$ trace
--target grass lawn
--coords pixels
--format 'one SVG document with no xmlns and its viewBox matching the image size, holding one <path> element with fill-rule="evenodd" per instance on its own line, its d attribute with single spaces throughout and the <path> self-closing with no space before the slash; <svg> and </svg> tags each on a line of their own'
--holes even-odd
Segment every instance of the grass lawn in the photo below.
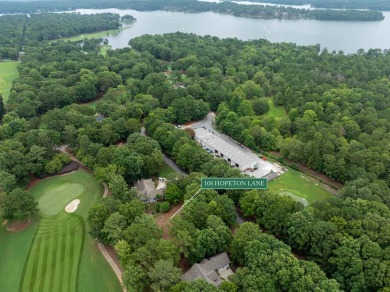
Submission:
<svg viewBox="0 0 390 292">
<path fill-rule="evenodd" d="M 163 166 L 160 170 L 158 174 L 159 177 L 163 177 L 165 178 L 169 175 L 173 173 L 175 173 L 175 171 L 169 166 L 168 166 L 165 162 Z"/>
<path fill-rule="evenodd" d="M 19 75 L 19 71 L 18 73 L 17 67 L 20 63 L 17 61 L 0 61 L 0 94 L 2 94 L 4 103 L 6 103 L 7 102 L 11 87 L 12 87 L 12 83 Z"/>
<path fill-rule="evenodd" d="M 288 116 L 285 110 L 282 106 L 275 106 L 271 97 L 270 99 L 269 97 L 268 101 L 269 107 L 269 111 L 265 114 L 263 115 L 266 117 L 270 116 L 274 116 L 275 118 L 280 119 Z"/>
<path fill-rule="evenodd" d="M 102 45 L 100 49 L 99 54 L 105 57 L 106 56 L 108 52 L 112 47 L 111 45 Z"/>
<path fill-rule="evenodd" d="M 101 102 L 101 99 L 97 99 L 99 100 L 94 100 L 94 101 L 83 104 L 83 105 L 94 109 L 95 111 L 96 109 L 96 105 Z"/>
<path fill-rule="evenodd" d="M 305 199 L 309 204 L 318 201 L 327 199 L 333 196 L 326 190 L 322 188 L 320 184 L 313 179 L 298 171 L 289 168 L 287 172 L 283 174 L 279 177 L 273 180 L 269 184 L 269 190 L 279 194 L 281 193 L 283 194 L 290 193 L 295 196 Z"/>
<path fill-rule="evenodd" d="M 86 38 L 88 39 L 97 38 L 102 38 L 106 37 L 110 35 L 114 35 L 118 33 L 122 30 L 127 29 L 127 27 L 124 27 L 124 28 L 113 30 L 109 30 L 98 32 L 86 34 L 79 35 L 71 37 L 63 38 L 58 39 L 61 40 L 68 41 L 68 40 L 73 42 L 82 41 Z"/>
<path fill-rule="evenodd" d="M 31 191 L 38 202 L 40 207 L 40 219 L 26 230 L 19 233 L 7 233 L 4 229 L 0 230 L 0 257 L 2 261 L 0 277 L 1 290 L 8 291 L 37 291 L 41 292 L 50 291 L 122 291 L 120 284 L 111 268 L 100 253 L 96 243 L 88 234 L 88 227 L 86 221 L 88 210 L 91 206 L 100 200 L 103 192 L 103 188 L 92 175 L 85 171 L 78 171 L 69 175 L 53 177 L 42 181 L 33 187 Z M 69 214 L 64 211 L 64 207 L 76 197 L 81 201 L 76 212 Z"/>
</svg>

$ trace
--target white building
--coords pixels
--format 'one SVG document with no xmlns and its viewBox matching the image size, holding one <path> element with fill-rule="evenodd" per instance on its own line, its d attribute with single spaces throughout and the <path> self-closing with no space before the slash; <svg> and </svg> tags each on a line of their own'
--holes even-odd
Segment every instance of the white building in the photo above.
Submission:
<svg viewBox="0 0 390 292">
<path fill-rule="evenodd" d="M 201 144 L 204 149 L 222 158 L 231 165 L 238 168 L 243 171 L 249 168 L 255 168 L 256 164 L 255 160 L 243 151 L 242 151 L 238 145 L 234 146 L 219 137 L 206 129 L 202 128 L 198 128 L 194 130 L 195 132 L 195 140 Z"/>
</svg>

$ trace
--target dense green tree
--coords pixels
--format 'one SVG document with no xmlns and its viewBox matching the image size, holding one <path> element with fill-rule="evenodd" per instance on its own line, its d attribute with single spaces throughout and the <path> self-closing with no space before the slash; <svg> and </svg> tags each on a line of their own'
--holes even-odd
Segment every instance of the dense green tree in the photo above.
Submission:
<svg viewBox="0 0 390 292">
<path fill-rule="evenodd" d="M 38 203 L 34 199 L 33 195 L 29 192 L 18 188 L 8 193 L 4 193 L 0 194 L 0 205 L 1 215 L 4 220 L 6 220 L 8 225 L 11 225 L 15 222 L 23 222 L 32 218 L 38 213 Z"/>
<path fill-rule="evenodd" d="M 222 196 L 217 196 L 210 201 L 209 204 L 210 205 L 212 214 L 217 216 L 221 218 L 224 222 L 226 224 L 229 226 L 236 222 L 236 212 L 235 207 L 233 202 L 230 198 L 225 195 L 220 195 Z"/>
<path fill-rule="evenodd" d="M 148 240 L 153 239 L 160 239 L 162 235 L 162 231 L 157 225 L 153 217 L 147 215 L 143 215 L 136 218 L 133 224 L 128 227 L 124 230 L 124 238 L 133 248 L 137 248 L 143 246 Z"/>
<path fill-rule="evenodd" d="M 176 186 L 176 184 L 169 182 L 168 184 L 164 195 L 166 200 L 171 204 L 174 205 L 178 203 L 182 197 L 182 193 L 180 189 Z"/>
<path fill-rule="evenodd" d="M 170 233 L 175 237 L 175 241 L 178 247 L 179 252 L 188 258 L 195 244 L 195 240 L 193 236 L 195 235 L 196 229 L 193 223 L 183 220 L 178 216 L 177 216 L 172 219 L 172 225 L 170 229 Z"/>
<path fill-rule="evenodd" d="M 268 112 L 269 108 L 268 100 L 264 98 L 260 98 L 258 99 L 254 99 L 252 102 L 253 111 L 258 115 L 262 115 Z"/>
<path fill-rule="evenodd" d="M 207 292 L 215 292 L 219 291 L 218 288 L 202 279 L 198 279 L 189 283 L 185 282 L 181 282 L 171 287 L 170 292 Z"/>
<path fill-rule="evenodd" d="M 118 212 L 113 212 L 105 221 L 104 226 L 101 231 L 106 234 L 107 243 L 111 245 L 115 245 L 117 242 L 123 238 L 123 230 L 126 225 L 126 222 L 125 217 Z"/>
<path fill-rule="evenodd" d="M 155 263 L 154 268 L 150 270 L 149 275 L 152 283 L 151 288 L 155 291 L 168 291 L 168 288 L 175 284 L 180 280 L 181 272 L 180 268 L 174 267 L 170 261 L 164 260 L 160 260 Z"/>
<path fill-rule="evenodd" d="M 198 202 L 196 201 L 193 205 L 186 208 L 185 212 L 183 212 L 183 217 L 194 224 L 196 228 L 201 229 L 205 227 L 206 225 L 207 220 L 208 216 L 212 214 L 211 207 L 205 202 Z"/>
<path fill-rule="evenodd" d="M 193 263 L 199 262 L 203 259 L 224 251 L 229 245 L 231 241 L 231 233 L 229 229 L 223 222 L 220 218 L 214 215 L 210 215 L 207 219 L 206 226 L 203 230 L 198 230 L 195 234 L 195 244 L 190 254 L 190 261 Z"/>
<path fill-rule="evenodd" d="M 89 232 L 92 237 L 97 239 L 97 240 L 105 242 L 106 240 L 106 235 L 102 230 L 104 227 L 106 219 L 110 216 L 110 213 L 108 209 L 104 204 L 100 203 L 98 204 L 93 206 L 89 209 L 87 221 L 91 230 Z"/>
<path fill-rule="evenodd" d="M 5 109 L 2 95 L 0 93 L 0 121 L 1 121 L 5 113 Z"/>
<path fill-rule="evenodd" d="M 144 291 L 144 290 L 149 284 L 146 279 L 147 279 L 147 275 L 144 270 L 140 267 L 135 265 L 129 264 L 126 268 L 123 274 L 123 283 L 127 290 L 133 292 Z"/>
<path fill-rule="evenodd" d="M 135 219 L 143 214 L 145 210 L 145 204 L 141 201 L 136 198 L 126 203 L 121 205 L 119 208 L 119 213 L 124 216 L 124 218 L 126 221 L 126 225 L 129 226 L 135 221 Z"/>
<path fill-rule="evenodd" d="M 241 264 L 245 263 L 244 262 L 244 249 L 245 247 L 250 241 L 259 239 L 261 234 L 261 231 L 258 226 L 250 222 L 246 222 L 242 224 L 241 224 L 233 238 L 231 245 L 231 253 L 233 260 Z"/>
<path fill-rule="evenodd" d="M 115 175 L 111 176 L 108 184 L 110 189 L 111 189 L 113 198 L 118 199 L 122 201 L 126 201 L 128 200 L 130 196 L 128 195 L 129 191 L 128 186 L 126 182 L 123 177 L 124 176 L 118 175 Z"/>
<path fill-rule="evenodd" d="M 4 192 L 8 193 L 12 191 L 12 190 L 16 185 L 16 181 L 17 183 L 15 176 L 5 171 L 0 171 L 0 192 Z"/>
<path fill-rule="evenodd" d="M 124 240 L 123 239 L 118 241 L 117 242 L 114 247 L 122 266 L 126 266 L 126 265 L 129 261 L 129 259 L 131 255 L 131 248 L 129 244 Z"/>
</svg>

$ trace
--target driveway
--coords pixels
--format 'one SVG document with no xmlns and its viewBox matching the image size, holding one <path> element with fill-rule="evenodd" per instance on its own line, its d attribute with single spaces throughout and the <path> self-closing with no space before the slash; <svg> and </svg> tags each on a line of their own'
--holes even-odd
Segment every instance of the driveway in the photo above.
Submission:
<svg viewBox="0 0 390 292">
<path fill-rule="evenodd" d="M 163 153 L 162 152 L 163 156 L 164 162 L 174 170 L 174 171 L 183 176 L 188 176 L 188 174 L 178 167 L 173 160 L 168 157 Z M 141 135 L 145 136 L 146 138 L 146 135 L 147 137 L 144 126 L 143 128 L 142 126 L 141 131 Z"/>
</svg>

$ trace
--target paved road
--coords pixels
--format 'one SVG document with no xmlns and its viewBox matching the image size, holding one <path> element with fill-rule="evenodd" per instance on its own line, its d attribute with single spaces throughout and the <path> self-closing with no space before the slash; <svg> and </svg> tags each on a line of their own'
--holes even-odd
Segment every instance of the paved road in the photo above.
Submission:
<svg viewBox="0 0 390 292">
<path fill-rule="evenodd" d="M 246 222 L 245 218 L 244 220 L 243 218 L 237 211 L 236 213 L 236 223 L 240 225 Z"/>
<path fill-rule="evenodd" d="M 165 163 L 169 166 L 176 172 L 181 175 L 186 176 L 188 176 L 188 174 L 178 167 L 172 159 L 171 159 L 163 153 L 163 158 Z M 143 128 L 142 126 L 141 131 L 141 135 L 145 136 L 146 138 L 146 135 L 147 137 L 144 126 Z"/>
<path fill-rule="evenodd" d="M 213 125 L 213 121 L 215 117 L 215 113 L 214 112 L 210 112 L 202 121 L 195 123 L 194 123 L 190 125 L 190 128 L 194 129 L 198 128 L 203 127 L 210 131 L 214 131 Z M 228 137 L 224 135 L 217 132 L 216 135 L 220 136 L 221 137 L 223 136 Z"/>
<path fill-rule="evenodd" d="M 178 167 L 173 160 L 168 157 L 164 154 L 163 153 L 163 158 L 165 163 L 171 167 L 174 171 L 184 176 L 188 176 L 188 174 Z"/>
</svg>

